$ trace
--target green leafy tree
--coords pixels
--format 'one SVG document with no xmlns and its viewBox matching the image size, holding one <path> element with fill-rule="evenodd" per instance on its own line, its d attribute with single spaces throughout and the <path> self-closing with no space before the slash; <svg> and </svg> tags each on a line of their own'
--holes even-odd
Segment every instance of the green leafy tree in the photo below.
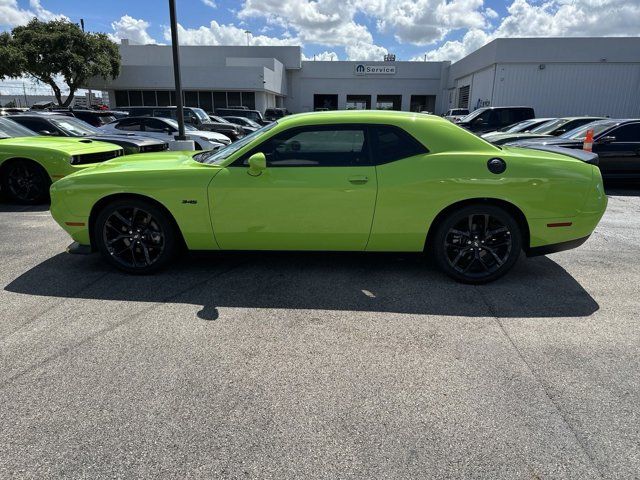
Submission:
<svg viewBox="0 0 640 480">
<path fill-rule="evenodd" d="M 62 20 L 55 20 L 45 23 L 34 18 L 27 25 L 15 27 L 10 34 L 5 32 L 0 35 L 0 78 L 15 78 L 28 75 L 51 87 L 60 106 L 70 106 L 77 89 L 83 86 L 91 77 L 116 78 L 120 70 L 120 57 L 117 45 L 103 33 L 84 33 L 78 25 Z M 69 89 L 69 96 L 63 102 L 61 88 L 55 80 L 60 78 Z"/>
</svg>

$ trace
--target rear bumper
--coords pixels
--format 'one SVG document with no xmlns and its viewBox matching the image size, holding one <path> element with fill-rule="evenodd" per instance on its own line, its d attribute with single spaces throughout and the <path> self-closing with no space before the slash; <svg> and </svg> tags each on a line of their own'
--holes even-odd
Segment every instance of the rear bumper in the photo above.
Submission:
<svg viewBox="0 0 640 480">
<path fill-rule="evenodd" d="M 528 248 L 525 252 L 527 257 L 531 257 L 550 254 L 559 252 L 579 247 L 587 241 L 590 236 L 590 234 L 581 238 L 576 239 L 553 244 L 535 247 Z"/>
</svg>

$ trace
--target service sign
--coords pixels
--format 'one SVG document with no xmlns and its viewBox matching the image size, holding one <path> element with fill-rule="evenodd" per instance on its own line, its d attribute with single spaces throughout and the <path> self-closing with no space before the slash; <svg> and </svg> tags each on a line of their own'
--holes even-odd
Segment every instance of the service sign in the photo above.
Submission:
<svg viewBox="0 0 640 480">
<path fill-rule="evenodd" d="M 396 67 L 387 65 L 375 65 L 357 64 L 355 67 L 355 75 L 396 75 Z"/>
</svg>

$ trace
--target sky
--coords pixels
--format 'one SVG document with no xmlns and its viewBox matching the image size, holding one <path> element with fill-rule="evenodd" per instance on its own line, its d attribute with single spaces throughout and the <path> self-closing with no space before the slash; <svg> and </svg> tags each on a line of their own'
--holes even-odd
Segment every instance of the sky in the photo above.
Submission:
<svg viewBox="0 0 640 480">
<path fill-rule="evenodd" d="M 187 45 L 253 45 L 301 45 L 304 59 L 333 60 L 381 60 L 386 53 L 394 53 L 397 60 L 457 60 L 498 37 L 577 36 L 640 36 L 640 0 L 300 0 L 176 0 L 180 43 Z M 83 18 L 86 30 L 107 33 L 115 42 L 125 37 L 132 43 L 170 44 L 168 0 L 0 0 L 0 32 L 25 23 L 34 16 L 44 20 L 61 17 L 77 23 Z M 7 81 L 0 83 L 1 93 L 16 87 Z"/>
</svg>

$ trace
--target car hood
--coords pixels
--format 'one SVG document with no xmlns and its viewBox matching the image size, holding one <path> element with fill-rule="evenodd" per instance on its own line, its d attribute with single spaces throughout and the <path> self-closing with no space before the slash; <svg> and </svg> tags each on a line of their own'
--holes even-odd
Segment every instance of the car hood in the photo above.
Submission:
<svg viewBox="0 0 640 480">
<path fill-rule="evenodd" d="M 230 140 L 227 136 L 221 133 L 209 131 L 199 130 L 189 131 L 184 132 L 188 135 L 193 136 L 203 137 L 207 139 L 216 141 L 217 140 Z"/>
<path fill-rule="evenodd" d="M 136 154 L 124 156 L 96 165 L 73 174 L 73 176 L 79 176 L 112 173 L 125 173 L 157 171 L 173 171 L 194 168 L 210 168 L 219 170 L 219 167 L 200 163 L 194 160 L 193 157 L 198 152 L 188 151 L 167 151 L 165 152 L 160 152 Z"/>
<path fill-rule="evenodd" d="M 92 140 L 108 142 L 118 142 L 122 143 L 126 142 L 128 144 L 139 146 L 145 146 L 163 144 L 167 142 L 151 137 L 146 137 L 137 135 L 101 134 L 96 134 L 85 137 Z"/>
<path fill-rule="evenodd" d="M 43 136 L 30 136 L 28 137 L 17 137 L 4 139 L 0 140 L 1 145 L 22 146 L 28 148 L 38 148 L 62 151 L 71 155 L 94 152 L 103 152 L 121 149 L 118 145 L 82 138 L 57 137 Z"/>
</svg>

